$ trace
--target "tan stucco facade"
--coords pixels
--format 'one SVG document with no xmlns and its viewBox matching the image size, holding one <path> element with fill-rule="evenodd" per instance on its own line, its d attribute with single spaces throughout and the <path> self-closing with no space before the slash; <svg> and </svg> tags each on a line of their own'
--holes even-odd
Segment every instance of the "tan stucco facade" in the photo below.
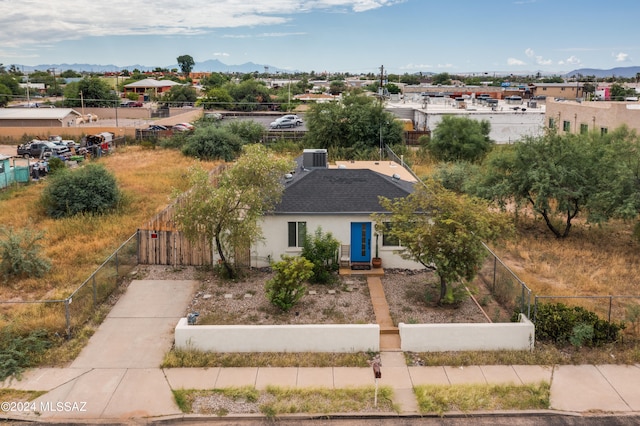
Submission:
<svg viewBox="0 0 640 426">
<path fill-rule="evenodd" d="M 585 131 L 592 131 L 609 132 L 625 124 L 630 128 L 640 132 L 640 102 L 609 102 L 605 101 L 593 102 L 557 101 L 548 99 L 546 103 L 546 127 L 554 125 L 560 133 L 580 133 Z"/>
</svg>

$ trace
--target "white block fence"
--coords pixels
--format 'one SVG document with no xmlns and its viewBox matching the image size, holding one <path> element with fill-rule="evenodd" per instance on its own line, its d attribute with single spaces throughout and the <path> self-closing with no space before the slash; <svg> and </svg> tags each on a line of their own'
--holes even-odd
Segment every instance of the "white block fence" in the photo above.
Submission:
<svg viewBox="0 0 640 426">
<path fill-rule="evenodd" d="M 186 318 L 181 318 L 175 329 L 175 348 L 180 349 L 194 349 L 213 352 L 339 352 L 348 353 L 366 351 L 379 352 L 379 326 L 375 324 L 278 325 L 188 325 Z"/>
<path fill-rule="evenodd" d="M 491 323 L 481 324 L 471 323 L 427 324 L 399 324 L 399 329 L 402 351 L 421 352 L 468 351 L 513 350 L 532 350 L 534 346 L 535 334 L 534 324 L 525 315 L 521 315 L 519 323 Z"/>
</svg>

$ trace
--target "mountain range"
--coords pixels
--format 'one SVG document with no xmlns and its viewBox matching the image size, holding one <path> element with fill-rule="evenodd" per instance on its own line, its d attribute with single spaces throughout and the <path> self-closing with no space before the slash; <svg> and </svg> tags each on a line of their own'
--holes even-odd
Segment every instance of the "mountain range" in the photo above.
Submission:
<svg viewBox="0 0 640 426">
<path fill-rule="evenodd" d="M 96 72 L 100 73 L 127 70 L 131 71 L 135 69 L 142 71 L 153 71 L 158 66 L 148 66 L 137 64 L 125 66 L 117 66 L 112 64 L 104 65 L 97 64 L 75 63 L 73 64 L 63 63 L 61 64 L 42 64 L 33 66 L 23 65 L 16 65 L 17 69 L 29 73 L 37 70 L 42 71 L 54 69 L 59 73 L 68 70 L 72 70 L 78 72 Z M 269 73 L 284 73 L 292 71 L 268 65 L 256 64 L 252 62 L 236 65 L 230 65 L 226 64 L 216 59 L 200 62 L 196 62 L 193 68 L 192 72 L 218 72 L 231 73 L 235 72 L 242 73 L 249 73 L 256 72 L 263 73 L 267 68 Z M 181 69 L 177 63 L 169 65 L 161 66 L 159 68 L 168 69 Z"/>
<path fill-rule="evenodd" d="M 151 71 L 158 66 L 147 66 L 138 64 L 119 67 L 115 65 L 83 64 L 76 63 L 72 64 L 63 63 L 61 64 L 43 64 L 34 66 L 20 65 L 16 65 L 16 68 L 28 73 L 38 70 L 43 71 L 52 69 L 60 72 L 68 70 L 72 70 L 78 72 L 110 72 L 121 71 L 126 69 L 130 71 L 137 69 L 141 71 Z M 236 65 L 228 65 L 216 59 L 199 62 L 195 62 L 193 69 L 194 72 L 250 73 L 255 72 L 283 73 L 296 72 L 295 70 L 288 70 L 269 65 L 261 64 L 257 64 L 252 62 Z M 590 68 L 582 68 L 561 74 L 566 77 L 572 77 L 580 74 L 584 76 L 594 76 L 598 78 L 614 77 L 635 78 L 640 72 L 640 66 L 631 66 L 629 67 L 618 67 L 606 70 Z M 170 69 L 181 69 L 177 63 L 170 65 L 162 66 L 159 68 Z M 552 73 L 543 73 L 551 75 L 559 75 Z M 508 71 L 502 75 L 510 75 Z M 536 74 L 527 72 L 526 74 L 531 75 Z"/>
<path fill-rule="evenodd" d="M 580 74 L 584 76 L 594 76 L 597 78 L 617 77 L 630 78 L 636 78 L 637 74 L 640 73 L 640 66 L 632 66 L 630 67 L 618 67 L 606 70 L 589 68 L 585 68 L 577 69 L 573 71 L 566 73 L 565 76 L 569 77 L 576 76 Z"/>
</svg>

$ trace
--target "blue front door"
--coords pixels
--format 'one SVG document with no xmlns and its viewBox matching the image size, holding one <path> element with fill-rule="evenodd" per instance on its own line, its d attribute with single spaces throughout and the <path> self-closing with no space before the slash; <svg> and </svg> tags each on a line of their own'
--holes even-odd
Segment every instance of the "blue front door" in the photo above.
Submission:
<svg viewBox="0 0 640 426">
<path fill-rule="evenodd" d="M 370 262 L 371 254 L 371 222 L 351 222 L 351 262 Z"/>
</svg>

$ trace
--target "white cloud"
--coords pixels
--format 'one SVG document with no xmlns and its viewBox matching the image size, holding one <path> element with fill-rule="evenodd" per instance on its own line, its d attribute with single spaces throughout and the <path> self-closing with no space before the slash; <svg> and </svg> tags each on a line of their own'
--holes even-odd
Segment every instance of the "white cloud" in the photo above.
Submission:
<svg viewBox="0 0 640 426">
<path fill-rule="evenodd" d="M 38 45 L 44 40 L 50 43 L 61 41 L 103 36 L 159 35 L 164 36 L 206 34 L 217 28 L 237 28 L 276 25 L 288 22 L 294 14 L 315 11 L 328 11 L 343 9 L 359 12 L 394 5 L 405 0 L 281 0 L 259 1 L 233 0 L 183 0 L 178 4 L 172 0 L 157 0 L 150 2 L 143 0 L 112 0 L 108 1 L 92 0 L 46 0 L 12 1 L 1 0 L 0 5 L 0 46 L 18 49 L 30 44 Z"/>
<path fill-rule="evenodd" d="M 230 55 L 229 53 L 223 52 L 216 52 L 212 54 L 214 55 L 212 56 L 217 57 L 229 57 Z"/>
<path fill-rule="evenodd" d="M 620 53 L 613 53 L 612 56 L 614 56 L 617 63 L 618 62 L 625 62 L 629 60 L 628 56 L 629 56 L 628 54 L 623 52 L 618 52 Z"/>
<path fill-rule="evenodd" d="M 525 55 L 530 58 L 534 58 L 536 64 L 541 65 L 548 65 L 552 64 L 552 60 L 543 58 L 543 56 L 537 55 L 535 55 L 534 49 L 528 48 L 525 51 Z"/>
<path fill-rule="evenodd" d="M 573 56 L 571 56 L 565 60 L 565 62 L 566 64 L 577 65 L 581 63 L 581 60 L 575 56 L 571 55 Z"/>
<path fill-rule="evenodd" d="M 507 60 L 507 64 L 511 66 L 518 66 L 527 64 L 523 61 L 515 58 L 508 58 Z"/>
</svg>

